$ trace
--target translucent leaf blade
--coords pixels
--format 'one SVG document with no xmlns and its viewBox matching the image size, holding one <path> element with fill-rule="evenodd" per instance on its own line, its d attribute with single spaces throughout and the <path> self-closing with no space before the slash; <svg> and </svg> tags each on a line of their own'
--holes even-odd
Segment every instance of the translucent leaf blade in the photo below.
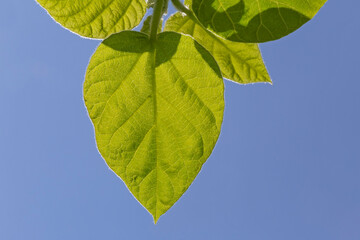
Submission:
<svg viewBox="0 0 360 240">
<path fill-rule="evenodd" d="M 213 150 L 220 132 L 224 108 L 223 83 L 220 71 L 214 59 L 203 47 L 187 36 L 168 32 L 159 34 L 157 41 L 153 46 L 144 33 L 125 31 L 118 34 L 113 35 L 102 43 L 94 54 L 89 64 L 84 85 L 84 95 L 85 103 L 94 126 L 98 148 L 109 166 L 125 183 L 132 193 L 153 216 L 155 221 L 173 205 L 188 188 Z"/>
<path fill-rule="evenodd" d="M 221 38 L 204 29 L 189 18 L 180 13 L 176 13 L 167 20 L 165 28 L 166 31 L 174 31 L 190 35 L 210 52 L 218 63 L 224 77 L 241 84 L 245 84 L 261 82 L 267 82 L 272 83 L 263 61 L 258 44 L 248 43 L 233 42 Z"/>
<path fill-rule="evenodd" d="M 187 0 L 195 14 L 203 25 L 225 38 L 232 41 L 245 42 L 264 42 L 278 39 L 291 33 L 313 18 L 327 0 L 313 0 L 309 1 L 299 0 L 277 0 L 279 1 L 268 0 Z"/>
<path fill-rule="evenodd" d="M 69 1 L 59 0 L 37 0 L 38 3 L 60 24 L 71 31 L 84 37 L 100 39 L 103 39 L 114 33 L 131 29 L 138 25 L 146 12 L 146 5 L 145 0 L 73 0 Z"/>
</svg>

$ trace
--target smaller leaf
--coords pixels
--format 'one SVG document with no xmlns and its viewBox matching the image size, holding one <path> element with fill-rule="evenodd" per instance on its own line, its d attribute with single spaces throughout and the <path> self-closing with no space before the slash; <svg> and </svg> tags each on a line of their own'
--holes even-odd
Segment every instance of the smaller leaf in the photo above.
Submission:
<svg viewBox="0 0 360 240">
<path fill-rule="evenodd" d="M 192 10 L 202 24 L 207 28 L 219 35 L 231 41 L 244 42 L 253 42 L 257 43 L 275 40 L 283 37 L 295 31 L 308 21 L 313 18 L 327 0 L 279 0 L 277 1 L 271 0 L 187 0 L 185 2 L 190 5 Z"/>
<path fill-rule="evenodd" d="M 259 48 L 257 44 L 249 43 L 232 42 L 221 38 L 206 30 L 201 26 L 193 21 L 188 17 L 183 15 L 180 13 L 176 13 L 167 20 L 165 30 L 178 32 L 190 35 L 198 42 L 206 48 L 214 57 L 218 63 L 224 77 L 241 84 L 246 84 L 260 82 L 272 82 L 263 61 Z"/>
<path fill-rule="evenodd" d="M 150 29 L 152 17 L 152 15 L 151 15 L 149 16 L 148 16 L 144 22 L 142 27 L 141 32 L 145 33 L 149 35 L 150 33 Z M 158 28 L 157 32 L 160 33 L 162 28 L 161 28 L 163 21 L 163 19 L 161 19 L 159 24 L 160 26 Z"/>
<path fill-rule="evenodd" d="M 59 24 L 73 32 L 85 37 L 98 39 L 102 39 L 106 38 L 112 34 L 125 30 L 129 30 L 137 26 L 141 21 L 146 11 L 146 4 L 145 0 L 65 0 L 36 0 Z"/>
</svg>

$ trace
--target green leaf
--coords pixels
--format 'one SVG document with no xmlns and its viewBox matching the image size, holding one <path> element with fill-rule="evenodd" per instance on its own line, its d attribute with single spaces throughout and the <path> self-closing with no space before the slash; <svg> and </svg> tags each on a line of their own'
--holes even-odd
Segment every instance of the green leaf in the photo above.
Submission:
<svg viewBox="0 0 360 240">
<path fill-rule="evenodd" d="M 264 42 L 278 39 L 291 33 L 300 27 L 314 16 L 327 0 L 235 0 L 189 0 L 185 2 L 190 3 L 192 9 L 202 24 L 216 33 L 229 40 L 243 42 Z"/>
<path fill-rule="evenodd" d="M 180 13 L 176 13 L 167 20 L 165 28 L 166 31 L 174 31 L 190 35 L 203 46 L 212 54 L 219 65 L 224 77 L 235 82 L 243 84 L 262 82 L 271 82 L 271 81 L 263 61 L 258 45 L 251 43 L 242 43 L 229 41 L 218 37 L 197 24 L 188 17 Z"/>
<path fill-rule="evenodd" d="M 103 39 L 114 33 L 133 28 L 139 24 L 145 13 L 146 9 L 146 4 L 145 0 L 65 0 L 37 0 L 40 5 L 45 8 L 54 19 L 63 26 L 73 32 L 85 37 Z"/>
<path fill-rule="evenodd" d="M 149 35 L 150 33 L 150 28 L 152 19 L 152 15 L 151 15 L 149 16 L 148 16 L 144 22 L 142 27 L 141 32 L 145 33 Z M 158 33 L 160 33 L 162 29 L 161 27 L 163 23 L 163 19 L 161 19 L 159 25 L 160 25 L 157 30 Z"/>
<path fill-rule="evenodd" d="M 110 168 L 122 179 L 136 198 L 153 215 L 155 222 L 178 200 L 191 184 L 212 151 L 219 135 L 223 116 L 224 102 L 223 95 L 224 87 L 220 71 L 213 57 L 200 45 L 190 37 L 172 32 L 160 33 L 155 43 L 150 41 L 148 35 L 138 32 L 124 31 L 108 38 L 99 46 L 90 61 L 84 84 L 84 98 L 87 109 L 94 125 L 98 149 Z"/>
</svg>

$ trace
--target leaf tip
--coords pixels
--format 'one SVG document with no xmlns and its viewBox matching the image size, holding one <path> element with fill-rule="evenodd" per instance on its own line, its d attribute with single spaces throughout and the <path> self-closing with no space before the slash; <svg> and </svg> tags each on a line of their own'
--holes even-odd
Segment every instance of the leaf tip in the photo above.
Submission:
<svg viewBox="0 0 360 240">
<path fill-rule="evenodd" d="M 156 225 L 160 217 L 161 216 L 159 216 L 156 214 L 153 215 L 154 224 Z"/>
</svg>

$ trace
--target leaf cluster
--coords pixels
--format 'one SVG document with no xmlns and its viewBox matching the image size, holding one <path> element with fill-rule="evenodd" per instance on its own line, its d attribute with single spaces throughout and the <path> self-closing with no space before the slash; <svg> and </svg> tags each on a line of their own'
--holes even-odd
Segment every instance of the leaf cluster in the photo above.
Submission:
<svg viewBox="0 0 360 240">
<path fill-rule="evenodd" d="M 173 5 L 180 11 L 168 18 L 162 33 L 162 17 L 167 12 L 168 0 L 80 0 L 65 1 L 61 0 L 37 0 L 58 23 L 73 32 L 87 38 L 104 39 L 92 57 L 86 73 L 84 85 L 84 98 L 87 109 L 94 126 L 98 149 L 110 168 L 123 180 L 133 195 L 153 216 L 155 222 L 181 197 L 191 184 L 212 152 L 220 133 L 224 108 L 224 89 L 223 78 L 242 84 L 262 82 L 272 83 L 263 61 L 258 43 L 275 40 L 290 34 L 312 18 L 327 0 L 185 0 L 185 5 L 179 0 L 172 0 Z M 152 14 L 144 21 L 141 32 L 129 31 L 140 24 L 149 8 L 153 8 Z"/>
</svg>

